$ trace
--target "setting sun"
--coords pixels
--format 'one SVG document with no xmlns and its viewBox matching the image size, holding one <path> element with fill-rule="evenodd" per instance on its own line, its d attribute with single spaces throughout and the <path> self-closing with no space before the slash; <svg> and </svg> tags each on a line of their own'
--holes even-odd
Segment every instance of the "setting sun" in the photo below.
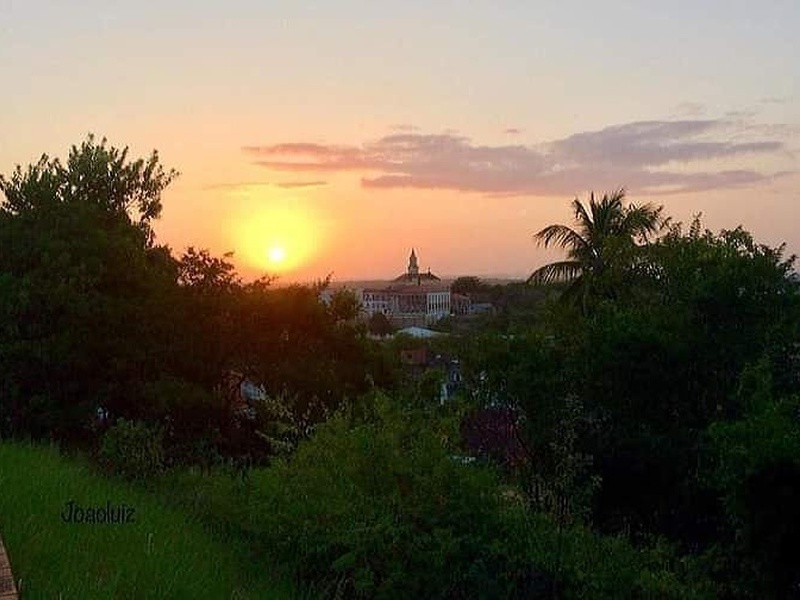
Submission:
<svg viewBox="0 0 800 600">
<path fill-rule="evenodd" d="M 301 200 L 289 197 L 271 198 L 268 190 L 256 188 L 243 188 L 236 194 L 242 201 L 238 213 L 232 222 L 230 233 L 237 257 L 249 268 L 274 274 L 291 274 L 306 265 L 318 255 L 321 235 L 318 219 Z"/>
<path fill-rule="evenodd" d="M 271 263 L 277 265 L 283 262 L 286 258 L 286 252 L 284 248 L 279 246 L 275 246 L 270 248 L 268 254 L 268 258 Z"/>
</svg>

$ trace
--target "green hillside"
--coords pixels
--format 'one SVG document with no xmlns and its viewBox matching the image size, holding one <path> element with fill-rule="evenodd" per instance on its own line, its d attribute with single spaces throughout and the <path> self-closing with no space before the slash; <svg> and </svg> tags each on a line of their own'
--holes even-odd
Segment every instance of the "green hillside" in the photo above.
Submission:
<svg viewBox="0 0 800 600">
<path fill-rule="evenodd" d="M 266 568 L 258 572 L 233 543 L 213 536 L 198 523 L 180 511 L 165 507 L 144 492 L 97 475 L 86 465 L 63 458 L 53 449 L 3 441 L 0 445 L 0 529 L 24 598 L 282 598 L 291 596 L 289 585 L 271 581 Z M 110 505 L 111 521 L 106 514 Z"/>
</svg>

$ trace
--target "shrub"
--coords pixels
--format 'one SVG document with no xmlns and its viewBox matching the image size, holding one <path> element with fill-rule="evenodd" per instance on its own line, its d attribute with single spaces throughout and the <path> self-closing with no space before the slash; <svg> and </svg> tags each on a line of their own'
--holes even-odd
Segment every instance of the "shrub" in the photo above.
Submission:
<svg viewBox="0 0 800 600">
<path fill-rule="evenodd" d="M 134 422 L 120 419 L 117 423 L 108 429 L 103 437 L 99 454 L 100 463 L 111 473 L 130 480 L 145 479 L 157 475 L 163 470 L 164 462 L 164 456 L 161 430 L 142 422 Z"/>
<path fill-rule="evenodd" d="M 482 555 L 494 530 L 491 520 L 497 500 L 493 496 L 497 485 L 491 472 L 470 468 L 450 458 L 440 439 L 384 406 L 379 411 L 380 422 L 349 427 L 346 419 L 340 417 L 320 428 L 310 442 L 301 445 L 291 462 L 283 462 L 262 473 L 261 507 L 252 507 L 260 516 L 259 528 L 271 538 L 268 543 L 281 559 L 295 565 L 297 575 L 303 580 L 340 589 L 359 596 L 380 597 L 415 594 L 427 597 L 473 589 L 492 574 L 491 557 Z"/>
<path fill-rule="evenodd" d="M 379 398 L 368 423 L 339 416 L 318 428 L 311 439 L 301 442 L 295 454 L 266 469 L 255 469 L 245 483 L 221 476 L 186 478 L 182 474 L 180 485 L 170 487 L 173 498 L 178 488 L 197 512 L 249 542 L 259 556 L 286 566 L 311 595 L 326 597 L 522 598 L 529 597 L 605 598 L 636 597 L 683 598 L 702 596 L 695 587 L 686 584 L 669 552 L 638 551 L 624 540 L 599 536 L 580 526 L 563 527 L 547 516 L 533 514 L 520 491 L 502 485 L 494 471 L 459 460 L 444 442 L 444 435 L 419 413 L 398 410 Z"/>
<path fill-rule="evenodd" d="M 144 384 L 141 403 L 146 409 L 145 414 L 151 419 L 156 420 L 163 424 L 160 430 L 164 453 L 164 461 L 167 466 L 198 464 L 207 467 L 219 460 L 219 454 L 216 442 L 220 439 L 220 432 L 229 416 L 221 401 L 198 386 L 179 378 L 166 377 Z"/>
</svg>

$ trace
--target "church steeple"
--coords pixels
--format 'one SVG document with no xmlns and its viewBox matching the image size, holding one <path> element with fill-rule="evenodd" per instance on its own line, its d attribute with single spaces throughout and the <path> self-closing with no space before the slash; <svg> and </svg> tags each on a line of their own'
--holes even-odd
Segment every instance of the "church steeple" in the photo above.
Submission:
<svg viewBox="0 0 800 600">
<path fill-rule="evenodd" d="M 417 277 L 419 274 L 419 269 L 418 264 L 417 257 L 413 248 L 412 249 L 409 259 L 408 270 L 408 274 L 409 278 Z"/>
<path fill-rule="evenodd" d="M 429 267 L 426 272 L 421 272 L 418 261 L 418 257 L 413 247 L 409 256 L 407 270 L 392 281 L 405 284 L 412 283 L 419 285 L 426 284 L 440 281 L 440 278 L 431 272 Z"/>
</svg>

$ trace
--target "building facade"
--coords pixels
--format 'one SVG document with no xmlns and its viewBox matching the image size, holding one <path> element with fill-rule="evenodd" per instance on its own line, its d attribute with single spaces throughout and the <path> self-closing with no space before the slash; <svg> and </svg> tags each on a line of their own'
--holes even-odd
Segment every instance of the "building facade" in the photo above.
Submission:
<svg viewBox="0 0 800 600">
<path fill-rule="evenodd" d="M 417 255 L 412 248 L 406 272 L 395 278 L 385 287 L 364 289 L 360 290 L 360 299 L 364 313 L 368 318 L 377 313 L 383 313 L 396 327 L 422 326 L 429 325 L 451 314 L 451 289 L 429 270 L 424 273 L 420 272 Z"/>
</svg>

